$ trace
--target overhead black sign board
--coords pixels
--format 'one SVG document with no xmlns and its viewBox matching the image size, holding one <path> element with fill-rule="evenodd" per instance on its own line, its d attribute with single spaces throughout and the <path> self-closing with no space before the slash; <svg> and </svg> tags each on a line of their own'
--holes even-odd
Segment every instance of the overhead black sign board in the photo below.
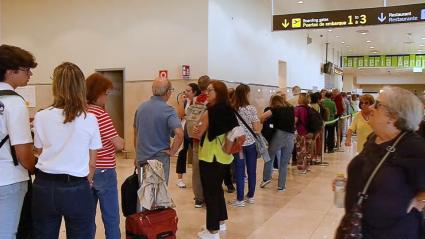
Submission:
<svg viewBox="0 0 425 239">
<path fill-rule="evenodd" d="M 351 27 L 373 25 L 377 25 L 403 23 L 409 23 L 425 21 L 425 3 L 421 4 L 417 4 L 374 8 L 343 10 L 306 13 L 282 15 L 273 15 L 273 31 L 308 29 L 333 28 L 342 27 Z"/>
</svg>

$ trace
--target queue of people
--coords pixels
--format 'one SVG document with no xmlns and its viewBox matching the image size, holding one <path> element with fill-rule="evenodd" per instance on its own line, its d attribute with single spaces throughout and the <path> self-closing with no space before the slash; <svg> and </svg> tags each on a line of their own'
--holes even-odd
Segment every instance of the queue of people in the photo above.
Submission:
<svg viewBox="0 0 425 239">
<path fill-rule="evenodd" d="M 135 166 L 140 170 L 148 160 L 155 159 L 161 162 L 166 183 L 169 184 L 170 158 L 177 153 L 177 187 L 186 188 L 183 178 L 188 154 L 192 159 L 192 185 L 195 208 L 206 207 L 206 224 L 197 237 L 204 239 L 219 239 L 221 231 L 227 230 L 227 203 L 236 208 L 255 203 L 256 179 L 258 152 L 255 144 L 262 131 L 269 142 L 268 151 L 271 160 L 264 163 L 262 180 L 258 186 L 265 188 L 270 184 L 275 160 L 279 171 L 277 192 L 285 192 L 287 171 L 291 158 L 299 174 L 307 174 L 321 155 L 323 144 L 327 153 L 333 153 L 337 142 L 341 142 L 343 138 L 335 140 L 335 127 L 342 128 L 346 126 L 341 120 L 312 131 L 312 119 L 319 120 L 321 124 L 359 111 L 346 131 L 345 146 L 351 146 L 353 133 L 357 134 L 357 155 L 348 165 L 347 191 L 345 206 L 347 215 L 357 204 L 358 194 L 384 154 L 388 153 L 393 155 L 383 163 L 368 192 L 368 200 L 363 203 L 363 235 L 367 238 L 419 238 L 423 230 L 421 210 L 425 207 L 425 178 L 424 139 L 415 132 L 423 119 L 424 106 L 412 92 L 395 87 L 384 87 L 376 100 L 367 93 L 359 97 L 334 90 L 303 94 L 298 86 L 293 87 L 293 97 L 287 100 L 283 92 L 273 95 L 263 113 L 259 114 L 249 100 L 251 88 L 242 83 L 231 93 L 224 83 L 202 76 L 197 83 L 188 84 L 183 96 L 179 98 L 177 110 L 167 104 L 174 90 L 170 81 L 160 77 L 152 82 L 152 97 L 138 107 L 134 119 L 134 146 L 136 150 Z M 67 238 L 94 238 L 96 233 L 95 217 L 97 202 L 100 206 L 107 239 L 121 238 L 119 214 L 116 165 L 116 151 L 124 149 L 124 140 L 119 136 L 105 107 L 112 88 L 112 81 L 95 72 L 86 79 L 78 66 L 67 61 L 59 65 L 53 70 L 52 85 L 53 102 L 51 106 L 36 113 L 33 122 L 34 140 L 31 134 L 28 111 L 22 98 L 13 93 L 16 88 L 27 84 L 37 63 L 30 52 L 15 46 L 0 45 L 0 132 L 2 136 L 0 148 L 0 164 L 4 170 L 0 177 L 0 238 L 16 238 L 24 198 L 32 183 L 29 175 L 36 175 L 32 187 L 32 238 L 48 239 L 58 238 L 61 221 L 65 220 Z M 236 198 L 228 203 L 224 199 L 223 181 L 230 190 L 236 182 Z M 181 122 L 194 108 L 200 109 L 198 122 Z M 230 153 L 224 148 L 226 144 L 240 147 L 239 151 Z M 232 139 L 243 136 L 243 141 L 240 146 Z M 392 149 L 391 144 L 400 139 L 400 143 Z M 245 195 L 245 179 L 248 183 L 248 190 Z M 316 112 L 319 118 L 312 117 Z"/>
</svg>

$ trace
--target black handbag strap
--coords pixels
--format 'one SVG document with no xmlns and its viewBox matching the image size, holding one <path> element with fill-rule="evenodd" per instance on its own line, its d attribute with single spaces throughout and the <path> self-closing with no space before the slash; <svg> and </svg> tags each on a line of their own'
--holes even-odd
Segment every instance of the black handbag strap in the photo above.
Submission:
<svg viewBox="0 0 425 239">
<path fill-rule="evenodd" d="M 367 194 L 366 193 L 373 179 L 376 175 L 378 171 L 391 153 L 394 153 L 396 150 L 396 148 L 395 148 L 399 142 L 407 133 L 408 132 L 403 132 L 396 140 L 392 145 L 387 147 L 386 150 L 387 151 L 385 155 L 384 155 L 382 159 L 375 168 L 374 170 L 368 179 L 362 191 L 359 196 L 357 203 L 359 206 L 362 204 L 363 200 L 367 198 Z"/>
<path fill-rule="evenodd" d="M 245 121 L 237 111 L 238 110 L 234 110 L 234 112 L 239 119 L 241 120 L 244 125 L 250 132 L 253 136 L 255 138 L 257 138 L 257 135 L 253 130 Z"/>
</svg>

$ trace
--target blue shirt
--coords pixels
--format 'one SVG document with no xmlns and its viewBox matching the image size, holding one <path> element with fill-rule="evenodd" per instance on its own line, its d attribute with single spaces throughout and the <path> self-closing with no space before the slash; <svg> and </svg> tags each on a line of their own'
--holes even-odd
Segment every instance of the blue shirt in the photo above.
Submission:
<svg viewBox="0 0 425 239">
<path fill-rule="evenodd" d="M 134 124 L 137 134 L 136 159 L 140 162 L 145 162 L 146 160 L 154 158 L 159 153 L 164 150 L 168 150 L 170 147 L 170 138 L 174 129 L 182 127 L 175 110 L 170 106 L 159 96 L 152 96 L 149 100 L 140 105 L 135 115 Z"/>
</svg>

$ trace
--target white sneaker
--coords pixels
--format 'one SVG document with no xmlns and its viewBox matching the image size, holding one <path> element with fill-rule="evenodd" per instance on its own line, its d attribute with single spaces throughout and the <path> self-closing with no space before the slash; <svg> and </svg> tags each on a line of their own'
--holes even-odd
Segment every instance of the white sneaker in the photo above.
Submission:
<svg viewBox="0 0 425 239">
<path fill-rule="evenodd" d="M 177 183 L 175 184 L 180 188 L 186 188 L 186 184 L 184 183 L 182 179 L 178 179 Z"/>
<path fill-rule="evenodd" d="M 223 224 L 220 224 L 219 227 L 219 231 L 226 231 L 227 230 L 227 226 L 224 222 Z M 204 230 L 206 230 L 209 231 L 206 229 L 206 225 L 203 225 L 201 229 Z"/>
<path fill-rule="evenodd" d="M 254 197 L 247 197 L 246 195 L 245 199 L 245 203 L 246 202 L 250 204 L 254 204 L 255 202 L 255 201 Z"/>
<path fill-rule="evenodd" d="M 241 200 L 243 201 L 233 200 L 235 201 L 230 201 L 229 204 L 234 207 L 245 207 L 245 201 Z"/>
<path fill-rule="evenodd" d="M 204 230 L 202 231 L 197 234 L 198 236 L 198 238 L 203 239 L 220 239 L 219 233 L 214 233 L 216 234 L 211 233 L 207 230 Z"/>
<path fill-rule="evenodd" d="M 265 181 L 263 181 L 260 183 L 260 187 L 263 188 L 265 188 L 271 181 L 271 179 Z"/>
</svg>

